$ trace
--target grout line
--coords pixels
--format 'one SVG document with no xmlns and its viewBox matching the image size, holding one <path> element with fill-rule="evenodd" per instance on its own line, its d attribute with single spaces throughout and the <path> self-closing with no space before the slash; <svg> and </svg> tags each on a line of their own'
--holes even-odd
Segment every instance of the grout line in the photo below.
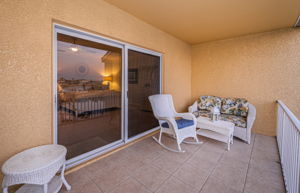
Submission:
<svg viewBox="0 0 300 193">
<path fill-rule="evenodd" d="M 170 173 L 169 171 L 163 170 L 166 172 L 170 174 L 168 178 L 166 178 L 154 192 L 157 192 L 163 185 L 163 183 L 164 185 L 166 181 L 173 177 L 185 184 L 185 185 L 190 186 L 192 185 L 188 184 L 187 184 L 181 180 L 175 177 L 174 175 L 187 161 L 193 157 L 194 153 L 198 152 L 202 147 L 203 147 L 204 143 L 200 144 L 197 144 L 202 146 L 200 147 L 195 151 L 190 153 L 192 154 L 182 163 L 180 165 L 175 171 Z M 159 167 L 153 166 L 157 168 Z M 159 169 L 161 169 L 160 167 Z M 193 188 L 194 190 L 194 187 Z"/>
<path fill-rule="evenodd" d="M 209 178 L 213 173 L 216 169 L 220 161 L 224 155 L 226 151 L 226 150 L 222 152 L 222 154 L 218 160 L 215 166 L 212 170 L 203 184 L 201 188 L 198 193 L 200 193 L 203 189 L 203 188 L 207 182 Z"/>
<path fill-rule="evenodd" d="M 256 135 L 257 134 L 254 134 L 254 138 L 251 150 L 250 158 L 248 164 L 247 170 L 246 173 L 246 177 L 244 182 L 243 191 L 242 192 L 244 193 L 245 191 L 246 184 L 248 175 L 249 168 L 250 166 L 250 162 L 252 158 L 253 151 L 255 143 Z"/>
<path fill-rule="evenodd" d="M 192 159 L 193 155 L 197 152 L 201 151 L 202 147 L 203 149 L 204 144 L 206 144 L 209 142 L 205 141 L 201 144 L 201 148 L 200 146 L 196 151 L 192 152 L 190 156 L 181 164 L 180 165 L 176 170 L 172 173 L 171 174 L 160 186 L 156 191 L 162 186 L 165 182 L 166 181 L 172 177 L 176 178 L 178 180 L 184 184 L 188 186 L 192 186 L 189 184 L 188 184 L 175 176 L 174 176 L 177 171 L 189 160 Z M 218 163 L 221 159 L 223 155 L 226 152 L 224 151 L 223 150 L 222 154 L 218 160 L 215 167 L 212 170 L 209 174 L 207 178 L 204 183 L 199 192 L 201 191 L 205 183 L 209 177 L 211 175 L 218 164 Z M 194 187 L 193 185 L 193 189 L 197 189 Z M 168 173 L 170 173 L 169 171 Z"/>
<path fill-rule="evenodd" d="M 166 184 L 164 183 L 172 177 L 172 174 L 171 174 L 167 177 L 169 178 L 167 178 L 157 187 L 155 191 L 152 192 L 156 192 L 164 185 L 162 184 Z"/>
<path fill-rule="evenodd" d="M 146 139 L 151 136 L 152 136 L 159 132 L 158 131 L 154 131 L 146 135 L 132 141 L 122 145 L 121 146 L 111 150 L 96 157 L 86 161 L 68 169 L 65 171 L 65 175 L 67 175 L 71 173 L 75 172 L 81 169 L 98 161 L 113 154 L 114 154 L 135 144 Z"/>
<path fill-rule="evenodd" d="M 117 185 L 110 191 L 107 193 L 112 192 L 116 189 L 122 184 L 126 182 L 126 181 L 130 179 L 134 181 L 135 181 L 141 185 L 149 192 L 153 193 L 154 192 L 145 185 L 145 184 L 133 177 L 129 175 L 128 178 L 127 178 Z"/>
<path fill-rule="evenodd" d="M 117 148 L 117 150 L 115 151 L 111 151 L 113 152 L 108 154 L 108 155 L 101 157 L 93 162 L 89 164 L 87 165 L 89 165 L 98 161 L 105 158 L 110 156 L 113 155 L 117 154 L 119 152 L 124 149 L 128 149 L 131 145 L 137 144 L 137 143 L 147 139 L 149 136 L 147 135 L 141 138 L 142 139 L 137 139 L 137 140 L 131 143 L 130 143 L 123 148 Z M 118 187 L 123 183 L 130 178 L 135 180 L 132 176 L 128 174 L 120 183 L 118 183 L 110 190 L 107 192 L 111 192 Z M 105 193 L 105 191 L 101 188 L 102 187 L 95 182 L 95 178 L 93 178 L 88 174 L 86 174 L 89 179 L 92 183 L 96 185 L 96 187 L 103 193 Z M 138 167 L 140 168 L 143 166 Z M 144 184 L 141 185 L 145 186 Z M 148 188 L 145 189 L 149 190 Z"/>
<path fill-rule="evenodd" d="M 101 193 L 105 193 L 104 192 L 101 188 L 101 187 L 96 184 L 92 179 L 91 181 Z"/>
</svg>

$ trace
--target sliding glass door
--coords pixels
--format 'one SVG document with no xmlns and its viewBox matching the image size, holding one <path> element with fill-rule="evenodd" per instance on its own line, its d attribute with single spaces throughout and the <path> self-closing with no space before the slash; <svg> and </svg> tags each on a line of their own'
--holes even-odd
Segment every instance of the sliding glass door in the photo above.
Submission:
<svg viewBox="0 0 300 193">
<path fill-rule="evenodd" d="M 158 122 L 154 116 L 152 110 L 150 103 L 148 99 L 149 95 L 159 94 L 161 89 L 160 70 L 160 56 L 147 53 L 140 51 L 128 49 L 128 54 L 128 117 L 128 138 L 130 138 L 154 128 L 158 126 Z"/>
<path fill-rule="evenodd" d="M 67 147 L 67 159 L 70 159 L 122 139 L 122 113 L 121 108 L 122 94 L 122 48 L 112 46 L 88 40 L 74 36 L 58 33 L 57 38 L 57 105 L 58 117 L 57 121 L 58 125 L 57 142 Z"/>
<path fill-rule="evenodd" d="M 148 133 L 159 125 L 153 114 L 148 98 L 151 95 L 161 93 L 161 55 L 158 53 L 113 40 L 105 38 L 92 34 L 54 24 L 54 66 L 53 70 L 54 74 L 54 142 L 63 145 L 67 148 L 67 164 L 71 166 L 92 158 L 138 137 Z"/>
</svg>

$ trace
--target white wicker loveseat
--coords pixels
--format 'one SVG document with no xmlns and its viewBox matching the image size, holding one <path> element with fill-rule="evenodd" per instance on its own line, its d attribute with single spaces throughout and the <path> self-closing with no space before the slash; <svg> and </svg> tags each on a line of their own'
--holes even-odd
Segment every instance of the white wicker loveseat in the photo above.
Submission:
<svg viewBox="0 0 300 193">
<path fill-rule="evenodd" d="M 220 118 L 221 120 L 233 122 L 235 125 L 234 132 L 234 136 L 243 140 L 250 144 L 251 140 L 251 130 L 256 117 L 256 108 L 245 99 L 239 98 L 224 98 L 213 96 L 200 96 L 198 100 L 194 102 L 194 104 L 188 108 L 188 111 L 195 114 L 197 116 L 208 117 L 211 115 L 210 110 L 214 107 L 218 107 L 221 113 Z"/>
</svg>

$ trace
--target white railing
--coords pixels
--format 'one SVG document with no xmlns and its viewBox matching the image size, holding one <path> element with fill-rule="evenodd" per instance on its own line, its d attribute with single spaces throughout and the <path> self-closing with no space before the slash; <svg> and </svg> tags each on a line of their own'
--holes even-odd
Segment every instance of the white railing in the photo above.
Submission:
<svg viewBox="0 0 300 193">
<path fill-rule="evenodd" d="M 277 110 L 277 140 L 280 156 L 285 185 L 287 193 L 300 193 L 300 122 L 292 112 L 288 108 L 282 101 L 278 100 L 277 105 L 278 109 Z"/>
</svg>

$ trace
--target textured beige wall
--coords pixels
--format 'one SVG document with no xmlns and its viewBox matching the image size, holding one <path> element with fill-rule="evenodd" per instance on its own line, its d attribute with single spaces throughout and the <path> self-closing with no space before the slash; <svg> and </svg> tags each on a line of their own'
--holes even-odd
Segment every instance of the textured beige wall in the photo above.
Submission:
<svg viewBox="0 0 300 193">
<path fill-rule="evenodd" d="M 163 32 L 117 8 L 101 0 L 28 0 L 24 1 L 14 0 L 0 0 L 0 65 L 0 87 L 1 91 L 0 110 L 0 166 L 10 156 L 26 148 L 52 142 L 52 63 L 52 27 L 53 21 L 70 24 L 100 34 L 164 53 L 163 62 L 164 74 L 164 92 L 173 94 L 176 105 L 179 111 L 186 107 L 190 101 L 191 93 L 190 77 L 191 73 L 191 46 Z"/>
<path fill-rule="evenodd" d="M 214 95 L 224 97 L 245 97 L 257 107 L 257 118 L 254 127 L 255 132 L 271 135 L 275 135 L 276 121 L 276 107 L 275 100 L 280 99 L 300 118 L 300 74 L 300 29 L 294 28 L 259 34 L 240 37 L 232 39 L 201 44 L 193 46 L 192 51 L 192 99 L 196 99 L 200 95 Z"/>
</svg>

